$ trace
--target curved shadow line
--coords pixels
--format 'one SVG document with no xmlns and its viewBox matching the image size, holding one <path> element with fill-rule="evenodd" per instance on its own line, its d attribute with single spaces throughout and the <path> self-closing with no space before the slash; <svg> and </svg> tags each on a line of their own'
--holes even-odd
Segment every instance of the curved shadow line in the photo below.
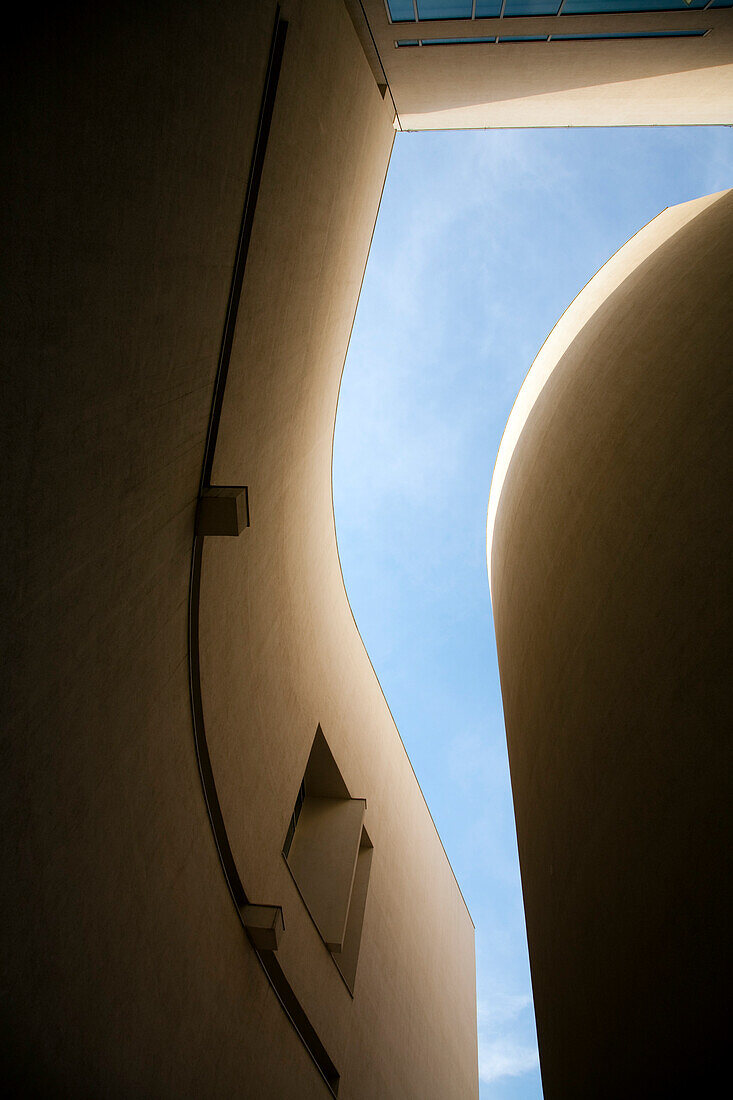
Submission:
<svg viewBox="0 0 733 1100">
<path fill-rule="evenodd" d="M 198 500 L 210 486 L 224 397 L 249 246 L 282 61 L 288 24 L 281 18 L 279 4 L 276 9 L 275 22 L 236 251 L 220 349 L 204 452 Z M 203 792 L 213 836 L 226 882 L 239 919 L 246 933 L 242 910 L 249 902 L 230 844 L 215 783 L 204 723 L 200 657 L 200 608 L 204 536 L 195 533 L 192 548 L 188 609 L 188 645 L 189 685 L 194 741 Z M 339 1075 L 280 966 L 274 952 L 258 950 L 247 933 L 256 956 L 280 1004 L 332 1096 L 338 1095 Z"/>
<path fill-rule="evenodd" d="M 198 499 L 210 487 L 222 409 L 251 234 L 269 134 L 288 24 L 281 19 L 279 5 L 276 10 L 274 27 L 260 110 L 227 304 L 204 452 Z M 202 696 L 199 643 L 200 597 L 204 536 L 195 533 L 192 554 L 189 595 L 188 635 L 189 648 L 189 679 L 195 743 L 204 794 L 213 834 L 232 899 L 238 912 L 248 901 L 232 852 L 222 814 L 213 774 L 205 731 Z"/>
<path fill-rule="evenodd" d="M 192 555 L 189 596 L 188 630 L 189 682 L 195 747 L 204 797 L 213 835 L 226 881 L 238 915 L 241 921 L 241 908 L 248 904 L 248 898 L 238 871 L 227 833 L 216 788 L 205 731 L 201 681 L 199 632 L 201 583 L 204 536 L 195 534 Z"/>
<path fill-rule="evenodd" d="M 332 425 L 331 440 L 331 514 L 339 573 L 344 595 L 354 627 L 395 730 L 414 778 L 438 840 L 440 844 L 471 923 L 475 930 L 475 924 L 430 809 L 401 734 L 395 721 L 394 716 L 358 625 L 347 590 L 341 558 L 335 512 L 333 481 L 334 457 L 336 427 L 346 362 L 346 358 L 342 367 L 337 396 L 336 411 Z M 391 149 L 390 156 L 382 183 L 382 188 L 372 230 L 368 252 L 370 254 L 380 210 L 391 159 Z M 347 355 L 356 320 L 356 310 L 352 319 L 347 346 Z M 366 274 L 366 268 L 362 274 L 357 303 L 360 300 Z"/>
</svg>

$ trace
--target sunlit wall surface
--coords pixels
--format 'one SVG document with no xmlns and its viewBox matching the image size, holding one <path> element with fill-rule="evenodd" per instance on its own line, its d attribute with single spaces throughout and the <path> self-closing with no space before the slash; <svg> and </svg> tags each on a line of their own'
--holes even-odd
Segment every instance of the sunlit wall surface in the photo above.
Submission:
<svg viewBox="0 0 733 1100">
<path fill-rule="evenodd" d="M 733 169 L 733 130 L 696 128 L 518 131 L 397 135 L 341 388 L 334 452 L 334 504 L 343 572 L 355 617 L 476 923 L 481 1100 L 537 1100 L 541 1096 L 510 786 L 485 561 L 486 506 L 493 461 L 516 393 L 541 344 L 570 301 L 612 253 L 662 208 L 724 187 Z"/>
</svg>

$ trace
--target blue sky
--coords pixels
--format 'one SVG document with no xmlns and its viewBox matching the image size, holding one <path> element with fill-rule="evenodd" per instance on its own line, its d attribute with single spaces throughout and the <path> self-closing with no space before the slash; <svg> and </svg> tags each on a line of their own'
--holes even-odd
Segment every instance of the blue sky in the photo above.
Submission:
<svg viewBox="0 0 733 1100">
<path fill-rule="evenodd" d="M 343 575 L 356 620 L 476 925 L 479 1055 L 482 1100 L 538 1100 L 541 1091 L 507 758 L 485 558 L 485 524 L 491 474 L 503 429 L 515 396 L 541 344 L 570 301 L 613 252 L 665 207 L 733 185 L 733 128 L 486 131 L 397 134 L 342 383 L 334 445 L 334 504 Z"/>
</svg>

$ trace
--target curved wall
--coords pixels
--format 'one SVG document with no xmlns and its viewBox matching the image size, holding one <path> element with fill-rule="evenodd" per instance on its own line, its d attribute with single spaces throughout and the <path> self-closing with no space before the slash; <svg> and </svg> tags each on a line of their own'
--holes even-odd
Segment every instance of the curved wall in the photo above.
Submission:
<svg viewBox="0 0 733 1100">
<path fill-rule="evenodd" d="M 17 1095 L 314 1098 L 329 1094 L 262 972 L 229 896 L 206 813 L 192 735 L 187 646 L 188 591 L 197 496 L 225 313 L 276 8 L 275 3 L 161 3 L 115 6 L 83 4 L 29 14 L 4 68 L 6 131 L 13 154 L 3 185 L 5 288 L 3 402 L 3 655 L 2 948 L 4 1079 Z M 283 905 L 286 928 L 277 958 L 341 1077 L 340 1097 L 463 1097 L 477 1094 L 473 927 L 349 612 L 338 563 L 330 498 L 331 442 L 339 379 L 394 133 L 389 102 L 382 99 L 341 0 L 293 1 L 282 5 L 288 31 L 248 259 L 214 465 L 214 481 L 249 485 L 251 525 L 238 539 L 205 539 L 200 626 L 203 703 L 214 771 L 235 860 L 251 901 Z M 353 795 L 367 798 L 366 824 L 374 851 L 353 1000 L 295 889 L 280 851 L 318 723 Z"/>
<path fill-rule="evenodd" d="M 505 712 L 543 1079 L 546 1098 L 700 1095 L 712 1092 L 715 1070 L 724 1070 L 729 964 L 729 848 L 726 825 L 730 791 L 729 610 L 731 356 L 733 321 L 728 290 L 733 283 L 733 193 L 728 192 L 667 211 L 622 249 L 581 294 L 550 337 L 527 380 L 528 393 L 500 451 L 490 530 L 492 596 Z"/>
</svg>

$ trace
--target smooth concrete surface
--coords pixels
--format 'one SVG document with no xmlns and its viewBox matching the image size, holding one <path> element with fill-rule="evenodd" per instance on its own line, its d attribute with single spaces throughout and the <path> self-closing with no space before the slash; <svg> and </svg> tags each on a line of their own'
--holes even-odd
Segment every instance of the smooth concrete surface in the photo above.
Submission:
<svg viewBox="0 0 733 1100">
<path fill-rule="evenodd" d="M 491 561 L 492 594 L 507 732 L 545 1098 L 714 1096 L 727 1072 L 730 894 L 730 594 L 731 376 L 733 340 L 733 191 L 669 210 L 626 246 L 580 296 L 556 339 L 553 362 L 513 441 L 496 510 Z"/>
<path fill-rule="evenodd" d="M 240 539 L 218 540 L 207 546 L 203 567 L 201 628 L 204 701 L 211 754 L 232 847 L 250 897 L 283 904 L 286 931 L 277 956 L 342 1078 L 342 1094 L 363 1097 L 471 1097 L 478 1093 L 473 927 L 357 631 L 346 598 L 338 561 L 331 495 L 332 438 L 341 371 L 393 135 L 391 103 L 381 97 L 345 9 L 335 3 L 307 4 L 308 19 L 291 22 L 280 83 L 242 296 L 214 471 L 215 484 L 248 484 L 251 526 Z M 373 853 L 353 999 L 304 905 L 280 852 L 319 724 L 349 793 L 367 799 L 367 825 Z"/>
<path fill-rule="evenodd" d="M 605 263 L 570 304 L 545 340 L 526 377 L 515 400 L 502 436 L 491 481 L 487 520 L 487 561 L 491 578 L 492 545 L 496 516 L 506 477 L 515 449 L 529 417 L 543 390 L 566 351 L 588 322 L 592 321 L 597 310 L 621 285 L 636 267 L 675 235 L 686 224 L 719 198 L 718 193 L 668 208 L 641 229 Z"/>
<path fill-rule="evenodd" d="M 3 1059 L 5 1087 L 17 1095 L 316 1098 L 329 1092 L 269 986 L 230 900 L 208 821 L 194 751 L 188 681 L 187 602 L 199 483 L 224 319 L 275 14 L 273 3 L 159 3 L 34 9 L 7 43 L 3 69 L 8 167 L 3 179 L 3 673 Z M 533 48 L 487 66 L 457 47 L 392 56 L 380 88 L 381 49 L 365 46 L 341 0 L 285 0 L 288 33 L 244 279 L 212 484 L 248 487 L 249 527 L 236 538 L 205 538 L 200 629 L 203 702 L 212 764 L 233 852 L 250 901 L 283 909 L 277 961 L 340 1075 L 340 1097 L 460 1100 L 478 1095 L 473 926 L 351 616 L 338 563 L 329 480 L 338 386 L 394 132 L 393 96 L 405 127 L 729 120 L 730 12 L 705 12 L 709 39 L 592 54 L 586 43 L 539 66 Z M 494 591 L 546 1095 L 653 1095 L 659 1080 L 701 1080 L 723 1046 L 721 979 L 724 853 L 719 808 L 723 588 L 718 550 L 724 511 L 721 373 L 729 367 L 729 198 L 709 206 L 629 269 L 565 351 L 526 420 L 508 469 L 496 522 Z M 353 969 L 344 977 L 317 931 L 281 855 L 286 829 L 319 726 L 348 789 L 367 798 L 371 860 Z"/>
<path fill-rule="evenodd" d="M 693 11 L 429 21 L 389 25 L 383 0 L 362 0 L 371 35 L 362 34 L 366 50 L 373 40 L 395 105 L 400 129 L 409 130 L 508 127 L 727 124 L 733 123 L 733 10 Z M 497 36 L 658 32 L 689 29 L 708 29 L 706 36 L 689 38 L 491 43 L 394 48 L 396 40 Z"/>
<path fill-rule="evenodd" d="M 305 797 L 290 850 L 287 855 L 288 864 L 305 902 L 327 947 L 333 952 L 340 952 L 343 947 L 366 807 L 365 800 Z"/>
<path fill-rule="evenodd" d="M 342 950 L 334 959 L 349 988 L 353 994 L 357 970 L 363 925 L 368 893 L 373 849 L 365 829 L 362 834 L 355 872 L 345 936 Z"/>
<path fill-rule="evenodd" d="M 217 360 L 275 13 L 274 3 L 79 5 L 60 14 L 37 8 L 11 42 L 3 73 L 8 165 L 4 178 L 3 569 L 3 1073 L 14 1096 L 317 1098 L 329 1093 L 269 986 L 230 900 L 206 814 L 193 744 L 187 663 L 187 601 L 197 497 Z M 213 484 L 249 486 L 250 526 L 238 538 L 206 538 L 201 616 L 203 695 L 215 774 L 241 875 L 252 902 L 282 906 L 285 925 L 277 959 L 341 1075 L 341 1097 L 469 1097 L 477 1094 L 473 928 L 348 609 L 336 553 L 330 491 L 331 443 L 339 379 L 394 132 L 391 104 L 382 98 L 345 8 L 336 0 L 283 3 L 289 28 L 246 273 Z M 367 795 L 374 850 L 353 1000 L 300 899 L 280 853 L 287 823 L 319 721 L 351 790 Z"/>
</svg>

